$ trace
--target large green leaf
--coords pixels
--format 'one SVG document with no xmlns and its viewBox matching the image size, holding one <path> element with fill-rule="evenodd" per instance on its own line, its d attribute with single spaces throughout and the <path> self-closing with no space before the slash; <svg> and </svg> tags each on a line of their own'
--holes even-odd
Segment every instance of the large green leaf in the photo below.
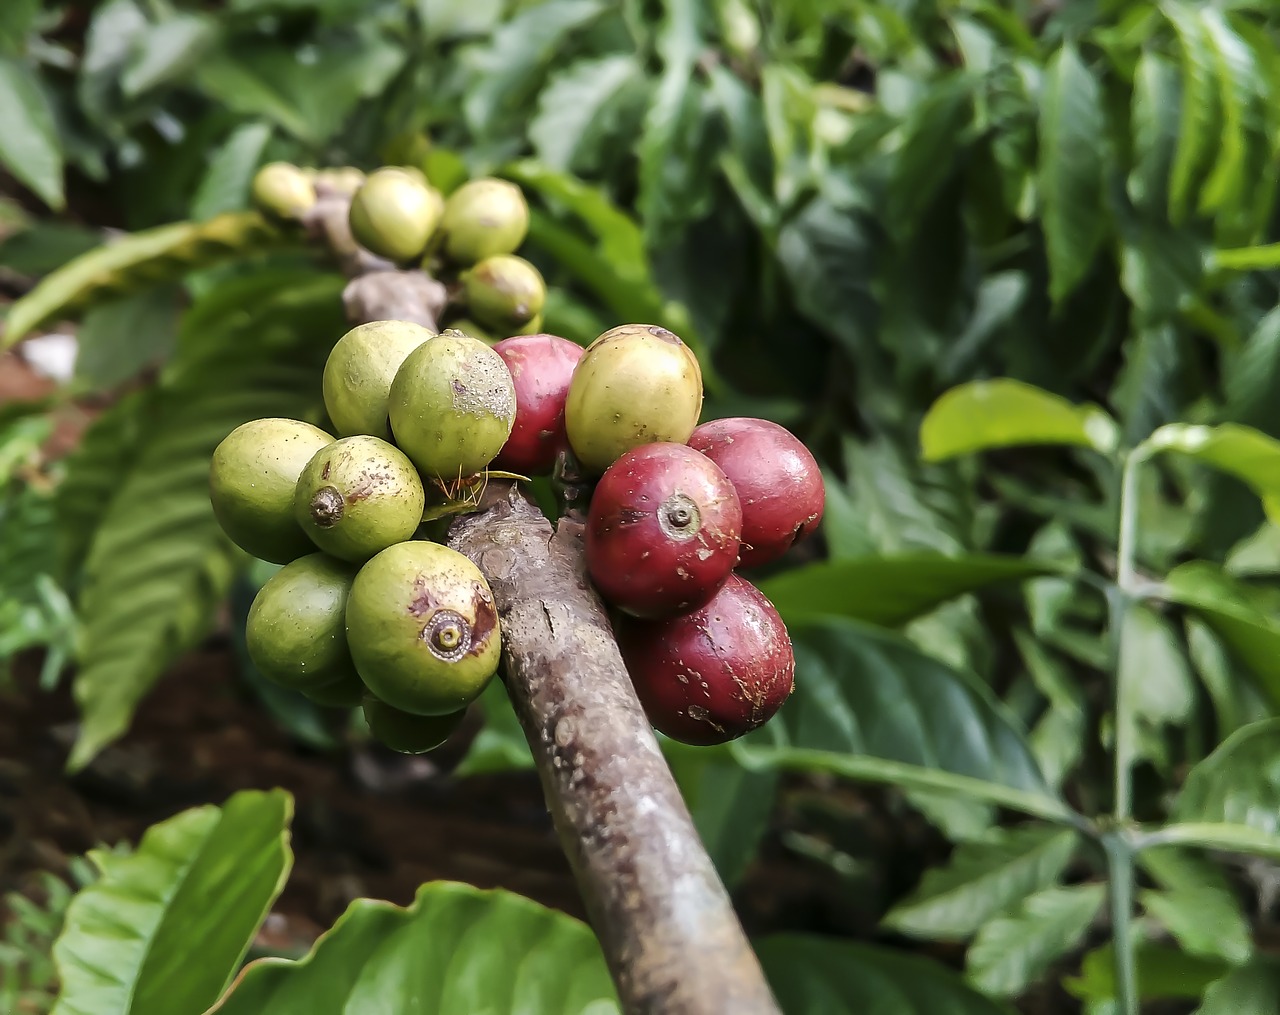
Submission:
<svg viewBox="0 0 1280 1015">
<path fill-rule="evenodd" d="M 1142 1000 L 1170 998 L 1199 999 L 1208 985 L 1223 975 L 1230 967 L 1222 961 L 1190 955 L 1175 946 L 1140 939 L 1135 947 L 1138 987 Z M 1112 1002 L 1116 996 L 1116 958 L 1114 944 L 1109 943 L 1090 952 L 1082 959 L 1080 976 L 1064 978 L 1063 985 L 1075 998 L 1105 1003 Z"/>
<path fill-rule="evenodd" d="M 1165 847 L 1144 849 L 1138 856 L 1139 865 L 1159 884 L 1159 890 L 1147 889 L 1139 892 L 1139 899 L 1148 914 L 1160 923 L 1188 954 L 1235 965 L 1245 963 L 1253 955 L 1252 931 L 1231 881 L 1218 863 L 1186 850 Z"/>
<path fill-rule="evenodd" d="M 341 279 L 326 276 L 270 273 L 231 283 L 215 291 L 189 313 L 179 340 L 179 352 L 162 387 L 151 420 L 151 428 L 128 472 L 115 478 L 113 496 L 89 548 L 79 606 L 85 627 L 81 666 L 76 676 L 75 696 L 85 718 L 70 764 L 79 768 L 127 727 L 136 704 L 169 664 L 207 631 L 240 557 L 218 527 L 208 500 L 208 461 L 216 445 L 238 424 L 262 416 L 304 417 L 314 411 L 325 354 L 345 327 L 340 303 Z"/>
<path fill-rule="evenodd" d="M 915 107 L 902 127 L 902 143 L 896 153 L 888 193 L 887 218 L 897 233 L 904 238 L 911 233 L 944 183 L 961 166 L 965 134 L 972 112 L 972 97 L 976 79 L 968 74 L 958 74 L 941 82 Z"/>
<path fill-rule="evenodd" d="M 641 67 L 633 54 L 615 53 L 596 59 L 576 60 L 552 78 L 539 96 L 538 111 L 527 127 L 529 138 L 540 160 L 551 168 L 562 172 L 579 171 L 596 163 L 599 158 L 599 149 L 609 136 L 610 122 L 618 104 L 643 83 Z"/>
<path fill-rule="evenodd" d="M 265 123 L 250 123 L 239 127 L 212 155 L 208 168 L 192 201 L 190 215 L 197 220 L 203 220 L 221 214 L 247 207 L 251 182 L 272 133 L 270 125 Z"/>
<path fill-rule="evenodd" d="M 89 853 L 101 876 L 70 903 L 63 932 L 53 948 L 62 988 L 53 1015 L 200 1015 L 217 999 L 233 975 L 271 905 L 283 887 L 292 859 L 287 837 L 293 799 L 283 790 L 238 792 L 221 807 L 207 805 L 189 810 L 148 829 L 136 851 L 123 857 L 101 849 Z"/>
<path fill-rule="evenodd" d="M 110 388 L 136 376 L 144 367 L 161 363 L 171 352 L 176 337 L 181 295 L 172 284 L 154 287 L 94 307 L 87 312 L 77 332 L 78 350 L 75 365 L 75 374 L 78 383 L 95 390 Z"/>
<path fill-rule="evenodd" d="M 1169 201 L 1169 217 L 1176 225 L 1182 222 L 1193 205 L 1195 194 L 1212 165 L 1221 138 L 1222 108 L 1212 47 L 1199 13 L 1199 6 L 1175 0 L 1167 0 L 1160 6 L 1177 33 L 1182 55 L 1183 98 L 1179 141 L 1172 168 Z"/>
<path fill-rule="evenodd" d="M 784 1015 L 833 1015 L 856 1012 L 860 1015 L 1010 1015 L 1010 1009 L 968 988 L 954 973 L 935 962 L 895 950 L 804 934 L 780 934 L 762 938 L 755 947 Z"/>
<path fill-rule="evenodd" d="M 1280 702 L 1280 626 L 1252 601 L 1244 585 L 1213 564 L 1203 561 L 1192 561 L 1177 566 L 1166 576 L 1163 593 L 1166 599 L 1195 611 L 1241 661 L 1254 672 L 1262 686 L 1273 701 Z"/>
<path fill-rule="evenodd" d="M 1047 788 L 1019 728 L 984 685 L 922 653 L 901 637 L 841 617 L 792 623 L 796 660 L 796 691 L 776 719 L 754 735 L 731 744 L 729 749 L 749 766 L 825 770 L 850 778 L 895 784 L 911 789 L 956 793 L 1058 820 L 1071 820 L 1068 808 Z"/>
<path fill-rule="evenodd" d="M 356 1012 L 394 1012 L 398 1015 L 446 1015 L 453 1012 L 498 1015 L 609 1015 L 620 1011 L 597 940 L 585 924 L 506 891 L 483 891 L 461 884 L 437 882 L 423 885 L 408 909 L 366 899 L 355 900 L 306 957 L 297 961 L 266 959 L 251 963 L 210 1015 L 260 1015 L 267 1012 L 343 1015 Z"/>
<path fill-rule="evenodd" d="M 1262 1015 L 1280 1010 L 1280 961 L 1272 957 L 1259 957 L 1246 965 L 1229 973 L 1209 986 L 1204 995 L 1203 1002 L 1192 1015 Z"/>
<path fill-rule="evenodd" d="M 1273 496 L 1280 502 L 1280 441 L 1253 428 L 1234 423 L 1225 423 L 1213 426 L 1171 422 L 1159 428 L 1146 441 L 1147 446 L 1158 451 L 1175 451 L 1236 477 L 1249 486 L 1265 501 Z M 1267 503 L 1268 511 L 1280 510 Z"/>
<path fill-rule="evenodd" d="M 1018 829 L 993 831 L 987 838 L 959 845 L 946 865 L 928 870 L 913 893 L 893 907 L 883 920 L 888 926 L 914 936 L 933 939 L 964 939 L 976 933 L 987 921 L 1037 891 L 1055 884 L 1077 848 L 1077 836 L 1072 830 L 1040 825 L 1029 825 Z"/>
<path fill-rule="evenodd" d="M 1280 719 L 1270 719 L 1248 725 L 1236 731 L 1211 754 L 1192 768 L 1175 804 L 1173 817 L 1183 822 L 1221 822 L 1247 826 L 1280 839 Z"/>
<path fill-rule="evenodd" d="M 900 625 L 931 610 L 950 599 L 1006 581 L 1020 581 L 1057 572 L 1055 565 L 1013 557 L 978 555 L 951 558 L 940 554 L 914 554 L 894 557 L 874 557 L 816 564 L 788 571 L 761 583 L 760 587 L 786 618 L 817 614 L 838 615 L 887 626 Z"/>
<path fill-rule="evenodd" d="M 192 13 L 174 12 L 149 27 L 136 47 L 121 76 L 120 85 L 125 96 L 131 98 L 187 75 L 212 46 L 218 35 L 217 22 L 210 16 Z"/>
<path fill-rule="evenodd" d="M 966 964 L 969 981 L 986 993 L 998 996 L 1015 996 L 1037 978 L 1052 962 L 1077 946 L 1106 898 L 1106 888 L 1101 882 L 1067 887 L 1049 888 L 1028 897 L 1010 914 L 993 919 L 981 929 L 967 953 Z"/>
<path fill-rule="evenodd" d="M 1178 103 L 1180 80 L 1177 66 L 1167 58 L 1150 49 L 1144 49 L 1135 68 L 1130 122 L 1133 139 L 1133 165 L 1126 182 L 1128 195 L 1135 205 L 1148 212 L 1166 215 L 1168 206 L 1169 176 L 1178 139 Z"/>
<path fill-rule="evenodd" d="M 14 60 L 0 57 L 0 162 L 18 181 L 27 186 L 51 208 L 59 211 L 64 205 L 62 156 L 51 107 L 39 79 L 32 69 Z"/>
<path fill-rule="evenodd" d="M 523 8 L 519 13 L 497 25 L 484 46 L 468 56 L 475 75 L 466 88 L 463 110 L 471 130 L 481 138 L 497 137 L 507 130 L 513 120 L 527 115 L 528 102 L 544 77 L 556 54 L 563 51 L 567 38 L 602 14 L 608 6 L 596 0 L 553 0 Z"/>
<path fill-rule="evenodd" d="M 1106 232 L 1107 214 L 1103 185 L 1107 135 L 1101 92 L 1096 79 L 1073 44 L 1065 44 L 1054 56 L 1047 67 L 1040 100 L 1039 153 L 1038 177 L 1042 204 L 1041 218 L 1050 270 L 1050 295 L 1058 302 L 1071 293 L 1085 276 Z"/>
<path fill-rule="evenodd" d="M 1246 226 L 1252 217 L 1253 205 L 1269 203 L 1269 197 L 1259 202 L 1253 192 L 1256 187 L 1265 192 L 1268 186 L 1259 179 L 1266 176 L 1265 163 L 1269 146 L 1264 130 L 1263 98 L 1257 85 L 1261 75 L 1248 45 L 1233 29 L 1222 12 L 1212 7 L 1201 7 L 1198 12 L 1206 44 L 1212 56 L 1223 116 L 1217 157 L 1201 192 L 1198 210 L 1204 214 L 1216 213 L 1228 225 L 1242 218 Z"/>
<path fill-rule="evenodd" d="M 1117 673 L 1118 690 L 1117 723 L 1122 725 L 1134 755 L 1118 759 L 1117 764 L 1132 764 L 1138 757 L 1149 756 L 1150 752 L 1142 747 L 1142 733 L 1148 730 L 1158 732 L 1161 725 L 1186 723 L 1195 705 L 1195 688 L 1183 648 L 1171 622 L 1142 604 L 1132 604 L 1124 613 L 1121 629 L 1121 647 Z"/>
<path fill-rule="evenodd" d="M 983 450 L 1026 445 L 1061 444 L 1092 448 L 1105 454 L 1115 451 L 1119 432 L 1113 419 L 1096 406 L 1075 404 L 1041 389 L 1012 379 L 971 382 L 951 389 L 936 400 L 921 423 L 920 438 L 923 456 L 928 460 L 935 461 Z"/>
<path fill-rule="evenodd" d="M 44 278 L 34 289 L 11 306 L 0 347 L 9 347 L 41 324 L 58 317 L 67 316 L 112 297 L 126 295 L 158 283 L 174 280 L 195 269 L 257 252 L 274 245 L 292 242 L 254 212 L 222 215 L 203 223 L 178 223 L 128 235 L 74 259 Z"/>
<path fill-rule="evenodd" d="M 704 45 L 698 31 L 698 6 L 677 0 L 661 4 L 666 11 L 656 34 L 656 44 L 663 61 L 663 69 L 647 111 L 637 149 L 639 163 L 637 205 L 651 247 L 664 246 L 665 234 L 701 214 L 710 161 L 701 149 L 707 116 L 702 100 L 703 91 L 695 68 Z"/>
</svg>

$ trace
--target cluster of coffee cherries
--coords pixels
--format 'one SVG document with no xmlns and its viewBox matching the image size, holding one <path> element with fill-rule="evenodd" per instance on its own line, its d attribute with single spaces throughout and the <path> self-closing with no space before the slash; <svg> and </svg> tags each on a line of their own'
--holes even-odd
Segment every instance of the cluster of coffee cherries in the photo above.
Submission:
<svg viewBox="0 0 1280 1015">
<path fill-rule="evenodd" d="M 769 420 L 735 417 L 697 425 L 703 402 L 702 375 L 695 355 L 675 334 L 658 327 L 630 324 L 605 333 L 589 347 L 571 372 L 562 374 L 565 440 L 580 468 L 598 476 L 589 502 L 585 541 L 586 562 L 592 581 L 611 608 L 615 635 L 638 696 L 653 727 L 674 739 L 697 746 L 723 743 L 758 728 L 777 712 L 793 689 L 794 655 L 784 623 L 765 595 L 736 570 L 773 562 L 820 524 L 825 500 L 822 475 L 810 452 L 791 433 Z M 545 390 L 550 367 L 534 371 Z"/>
<path fill-rule="evenodd" d="M 261 168 L 254 178 L 252 192 L 257 208 L 276 219 L 300 219 L 325 191 L 350 197 L 348 222 L 353 239 L 364 249 L 399 266 L 420 266 L 449 285 L 451 293 L 447 326 L 490 342 L 497 336 L 540 332 L 547 285 L 535 265 L 516 254 L 529 231 L 530 211 L 520 187 L 508 181 L 487 176 L 469 180 L 444 197 L 415 166 L 387 166 L 366 174 L 351 167 L 316 170 L 277 161 Z"/>
</svg>

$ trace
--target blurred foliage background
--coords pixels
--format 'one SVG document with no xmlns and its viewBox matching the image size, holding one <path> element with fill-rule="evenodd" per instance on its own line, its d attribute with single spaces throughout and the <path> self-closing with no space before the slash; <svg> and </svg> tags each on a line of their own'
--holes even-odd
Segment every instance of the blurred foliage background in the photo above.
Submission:
<svg viewBox="0 0 1280 1015">
<path fill-rule="evenodd" d="M 829 502 L 820 540 L 761 578 L 792 625 L 800 664 L 797 696 L 779 722 L 804 761 L 770 764 L 741 751 L 669 752 L 708 845 L 731 885 L 743 877 L 764 836 L 840 874 L 887 942 L 968 941 L 969 983 L 1037 1010 L 1114 1010 L 1096 857 L 1041 825 L 1014 829 L 1000 799 L 952 793 L 948 775 L 1057 796 L 1089 814 L 1110 807 L 1112 730 L 1105 597 L 1036 566 L 1108 577 L 1114 568 L 1118 478 L 1086 451 L 1012 450 L 955 463 L 923 464 L 917 431 L 941 392 L 975 378 L 1012 377 L 1112 412 L 1129 446 L 1166 421 L 1241 422 L 1280 438 L 1280 252 L 1274 203 L 1280 127 L 1280 38 L 1271 2 L 900 0 L 297 0 L 6 2 L 0 12 L 0 287 L 10 298 L 5 344 L 78 321 L 75 371 L 51 393 L 0 405 L 0 658 L 42 648 L 42 689 L 70 679 L 83 719 L 70 763 L 81 768 L 121 735 L 156 680 L 229 617 L 233 631 L 261 580 L 213 523 L 205 489 L 208 453 L 234 425 L 262 414 L 318 419 L 319 368 L 344 327 L 334 266 L 243 214 L 255 168 L 277 158 L 313 166 L 415 164 L 445 192 L 469 176 L 494 173 L 521 183 L 534 206 L 529 251 L 551 286 L 545 329 L 584 343 L 613 324 L 637 320 L 669 326 L 701 352 L 709 384 L 706 416 L 763 415 L 794 429 L 825 465 Z M 1244 725 L 1275 715 L 1266 661 L 1243 659 L 1222 632 L 1172 610 L 1136 634 L 1144 681 L 1134 815 L 1160 820 L 1187 772 Z M 1280 542 L 1245 486 L 1174 461 L 1144 472 L 1137 561 L 1153 573 L 1206 557 L 1269 619 L 1277 602 Z M 1255 948 L 1275 917 L 1256 869 L 1233 869 L 1230 882 L 1151 880 L 1140 927 L 1154 984 L 1189 1010 L 1208 984 L 1263 962 Z M 932 853 L 892 871 L 864 825 L 863 806 L 816 775 L 779 797 L 780 768 L 835 772 L 903 787 L 890 813 L 920 815 L 972 855 L 934 895 L 969 886 L 968 915 L 900 904 Z M 528 757 L 503 699 L 491 695 L 459 774 L 524 766 Z M 346 734 L 318 710 L 266 687 L 241 656 L 245 684 L 301 745 L 338 751 Z M 887 609 L 856 569 L 882 560 L 911 594 L 906 609 Z M 967 577 L 951 590 L 910 554 L 944 555 Z M 68 454 L 49 454 L 49 435 L 74 412 L 84 431 Z M 1210 892 L 1216 941 L 1247 942 L 1229 949 L 1187 929 Z M 999 585 L 980 555 L 1024 558 Z M 964 948 L 936 952 L 963 968 Z"/>
</svg>

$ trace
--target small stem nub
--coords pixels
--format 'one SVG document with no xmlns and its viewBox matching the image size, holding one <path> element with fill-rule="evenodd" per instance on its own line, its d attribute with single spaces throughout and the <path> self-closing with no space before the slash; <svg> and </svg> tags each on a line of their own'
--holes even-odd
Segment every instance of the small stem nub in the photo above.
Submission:
<svg viewBox="0 0 1280 1015">
<path fill-rule="evenodd" d="M 343 517 L 345 506 L 345 501 L 340 491 L 332 486 L 326 486 L 319 489 L 313 497 L 310 506 L 310 513 L 316 524 L 322 528 L 329 528 L 337 524 Z"/>
</svg>

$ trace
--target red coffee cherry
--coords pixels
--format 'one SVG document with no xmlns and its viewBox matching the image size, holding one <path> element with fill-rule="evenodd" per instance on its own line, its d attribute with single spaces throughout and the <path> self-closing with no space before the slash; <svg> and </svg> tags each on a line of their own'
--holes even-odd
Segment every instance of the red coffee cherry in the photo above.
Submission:
<svg viewBox="0 0 1280 1015">
<path fill-rule="evenodd" d="M 516 395 L 516 415 L 512 432 L 493 464 L 494 468 L 529 476 L 550 473 L 559 450 L 567 446 L 565 431 L 565 402 L 573 372 L 584 351 L 580 345 L 548 333 L 509 337 L 496 343 L 492 347 L 506 363 L 514 383 Z"/>
</svg>

